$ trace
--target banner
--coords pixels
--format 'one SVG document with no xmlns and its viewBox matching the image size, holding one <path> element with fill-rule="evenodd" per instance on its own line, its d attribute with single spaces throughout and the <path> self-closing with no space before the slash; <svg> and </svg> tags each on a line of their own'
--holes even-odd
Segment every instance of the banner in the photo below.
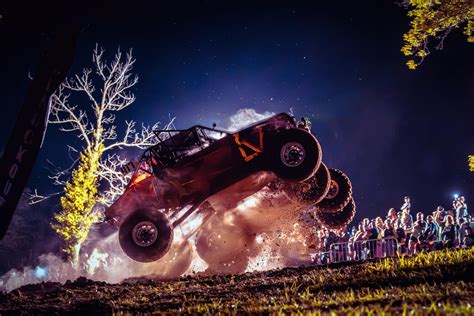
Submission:
<svg viewBox="0 0 474 316">
<path fill-rule="evenodd" d="M 23 105 L 20 111 L 0 162 L 0 240 L 4 237 L 34 165 L 42 143 L 49 113 L 50 97 L 64 80 L 73 61 L 76 42 L 79 31 L 79 27 L 67 27 L 58 32 L 50 39 L 48 49 L 44 52 L 33 78 Z"/>
</svg>

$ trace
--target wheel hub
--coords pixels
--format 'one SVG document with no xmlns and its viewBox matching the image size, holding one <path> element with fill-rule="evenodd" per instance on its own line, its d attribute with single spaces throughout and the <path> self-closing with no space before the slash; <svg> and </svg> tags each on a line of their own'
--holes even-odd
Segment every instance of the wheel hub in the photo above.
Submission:
<svg viewBox="0 0 474 316">
<path fill-rule="evenodd" d="M 329 190 L 325 198 L 328 199 L 332 199 L 338 195 L 339 191 L 339 186 L 337 182 L 331 179 L 330 186 Z"/>
<path fill-rule="evenodd" d="M 149 221 L 143 221 L 135 225 L 132 232 L 132 236 L 133 240 L 138 246 L 145 247 L 152 245 L 157 239 L 158 235 L 158 231 L 155 224 Z"/>
<path fill-rule="evenodd" d="M 304 148 L 300 143 L 296 142 L 289 142 L 282 147 L 280 154 L 281 161 L 287 166 L 290 167 L 296 167 L 298 166 L 304 161 L 306 152 Z"/>
</svg>

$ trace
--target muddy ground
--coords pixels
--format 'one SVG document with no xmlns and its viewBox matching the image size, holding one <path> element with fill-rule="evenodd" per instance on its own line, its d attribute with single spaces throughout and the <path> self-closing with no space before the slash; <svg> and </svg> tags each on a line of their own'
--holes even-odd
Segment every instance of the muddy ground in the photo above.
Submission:
<svg viewBox="0 0 474 316">
<path fill-rule="evenodd" d="M 347 314 L 354 313 L 392 313 L 415 312 L 419 314 L 446 313 L 474 314 L 474 295 L 474 250 L 461 251 L 433 253 L 417 258 L 388 259 L 359 263 L 351 263 L 313 267 L 286 268 L 274 271 L 248 273 L 239 275 L 189 276 L 174 280 L 165 281 L 145 279 L 128 280 L 118 284 L 109 284 L 81 278 L 63 285 L 58 283 L 44 283 L 24 286 L 9 293 L 0 294 L 0 315 L 37 314 L 62 314 L 67 313 L 84 314 L 97 313 L 101 314 L 132 313 L 255 313 L 306 312 Z"/>
</svg>

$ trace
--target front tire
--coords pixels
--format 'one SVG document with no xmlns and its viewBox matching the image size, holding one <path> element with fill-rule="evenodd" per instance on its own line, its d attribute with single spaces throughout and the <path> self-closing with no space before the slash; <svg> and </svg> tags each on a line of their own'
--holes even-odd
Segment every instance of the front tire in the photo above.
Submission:
<svg viewBox="0 0 474 316">
<path fill-rule="evenodd" d="M 316 138 L 308 132 L 300 129 L 293 128 L 277 133 L 271 140 L 269 145 L 268 160 L 271 169 L 280 179 L 290 182 L 298 182 L 306 180 L 315 174 L 320 165 L 322 157 L 322 153 L 320 145 Z"/>
<path fill-rule="evenodd" d="M 173 238 L 173 228 L 166 215 L 154 209 L 146 208 L 139 209 L 132 213 L 121 225 L 119 231 L 119 240 L 122 250 L 132 259 L 141 262 L 150 262 L 155 261 L 163 257 L 168 251 L 171 245 Z"/>
</svg>

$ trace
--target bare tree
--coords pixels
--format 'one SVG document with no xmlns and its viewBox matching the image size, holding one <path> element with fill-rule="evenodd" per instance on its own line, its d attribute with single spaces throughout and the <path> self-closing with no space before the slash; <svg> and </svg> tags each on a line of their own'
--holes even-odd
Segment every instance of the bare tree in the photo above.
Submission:
<svg viewBox="0 0 474 316">
<path fill-rule="evenodd" d="M 100 202 L 106 205 L 110 205 L 114 201 L 122 194 L 132 174 L 125 174 L 120 171 L 123 166 L 129 162 L 118 154 L 113 152 L 108 154 L 100 160 L 100 164 L 98 174 L 100 181 L 102 181 L 104 188 L 100 194 Z M 163 130 L 174 129 L 174 117 L 170 117 L 168 122 L 163 126 Z M 120 148 L 121 146 L 126 147 L 136 147 L 141 148 L 148 147 L 139 145 L 135 146 L 130 145 L 130 142 L 121 144 L 118 142 L 110 145 L 117 145 L 111 148 L 117 147 Z M 142 133 L 148 133 L 148 127 L 142 125 Z M 129 127 L 130 122 L 127 122 L 127 132 Z"/>
<path fill-rule="evenodd" d="M 157 143 L 157 138 L 153 131 L 161 124 L 157 123 L 151 126 L 142 124 L 138 129 L 135 121 L 125 121 L 123 134 L 119 132 L 116 123 L 116 113 L 125 109 L 133 104 L 135 97 L 131 90 L 138 83 L 138 76 L 131 74 L 135 60 L 130 49 L 124 56 L 119 48 L 111 62 L 104 60 L 104 50 L 96 46 L 92 54 L 93 69 L 84 67 L 82 74 L 66 79 L 52 98 L 51 112 L 48 122 L 59 126 L 59 130 L 68 133 L 73 133 L 80 141 L 80 146 L 68 145 L 68 152 L 73 161 L 72 165 L 64 169 L 56 168 L 51 178 L 54 184 L 64 187 L 64 195 L 61 199 L 62 210 L 55 215 L 55 222 L 52 226 L 65 241 L 64 251 L 70 259 L 77 259 L 80 246 L 87 236 L 90 226 L 97 217 L 93 207 L 97 201 L 110 205 L 123 191 L 129 179 L 119 171 L 127 160 L 119 155 L 116 150 L 126 148 L 145 148 Z M 73 92 L 87 96 L 88 104 L 75 105 L 70 97 Z M 38 202 L 45 198 L 36 192 L 32 197 L 32 202 Z M 173 128 L 174 117 L 163 128 Z"/>
</svg>

